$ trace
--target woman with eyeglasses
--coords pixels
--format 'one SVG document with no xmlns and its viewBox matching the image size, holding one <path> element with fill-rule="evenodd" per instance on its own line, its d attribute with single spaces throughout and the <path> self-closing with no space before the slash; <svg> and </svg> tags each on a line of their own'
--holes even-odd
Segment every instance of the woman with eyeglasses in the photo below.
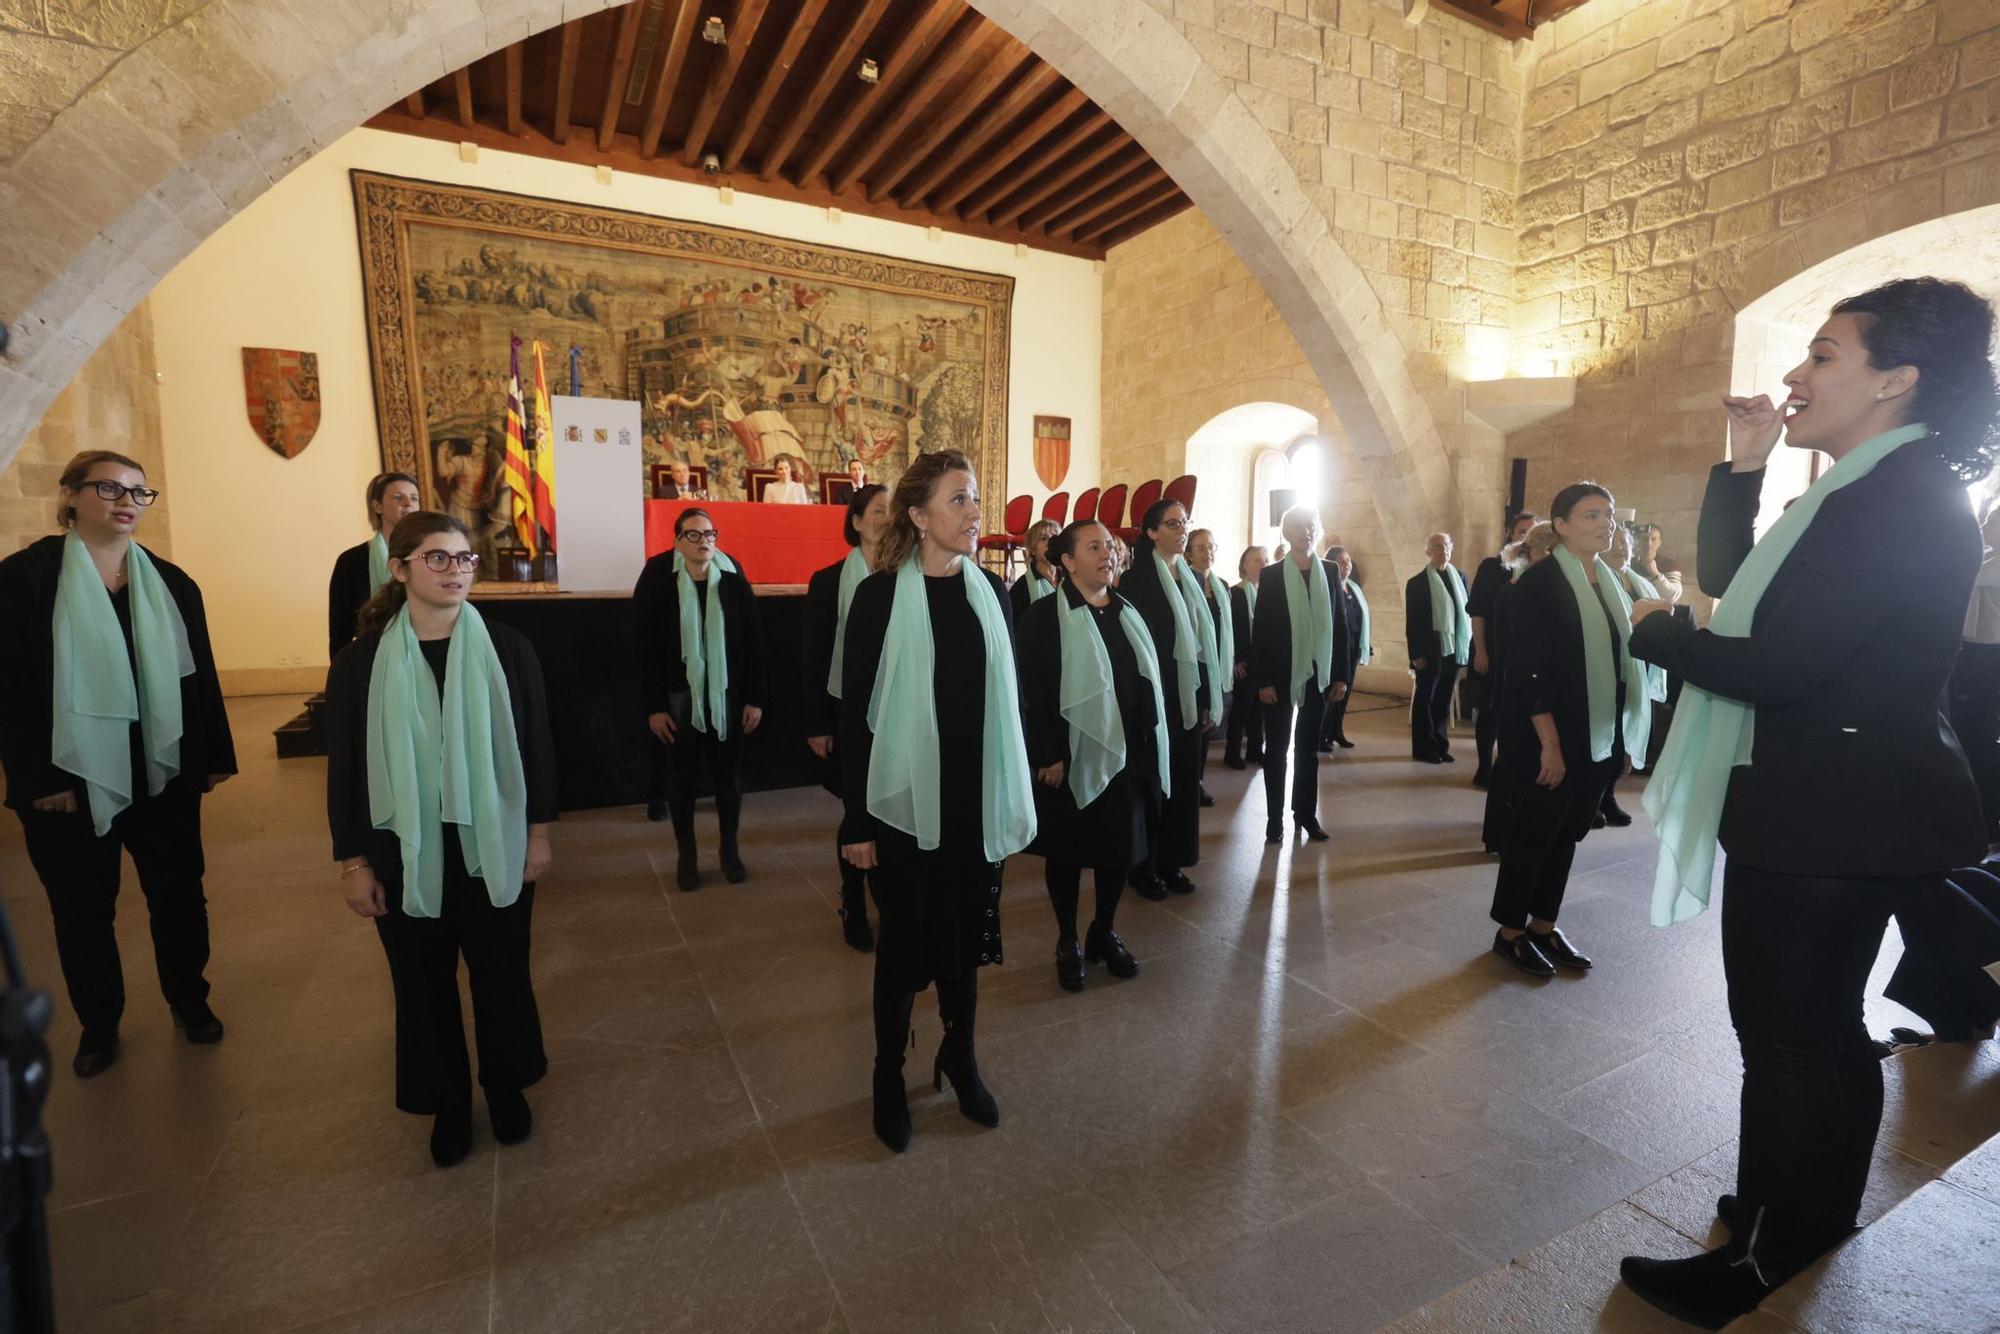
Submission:
<svg viewBox="0 0 2000 1334">
<path fill-rule="evenodd" d="M 48 894 L 63 978 L 83 1032 L 71 1068 L 81 1078 L 96 1076 L 115 1062 L 125 995 L 114 921 L 123 852 L 131 853 L 147 903 L 159 983 L 175 1024 L 192 1044 L 214 1044 L 225 1031 L 208 1003 L 209 933 L 202 882 L 205 866 L 200 827 L 201 798 L 237 770 L 199 589 L 183 571 L 133 540 L 144 513 L 158 498 L 137 461 L 107 450 L 77 454 L 60 473 L 57 518 L 64 533 L 37 541 L 0 564 L 0 677 L 9 685 L 0 712 L 0 756 L 7 778 L 7 804 L 22 820 L 27 852 Z"/>
<path fill-rule="evenodd" d="M 706 767 L 713 788 L 720 833 L 720 860 L 726 881 L 735 885 L 749 878 L 738 846 L 743 739 L 760 725 L 766 693 L 766 669 L 761 627 L 751 586 L 737 564 L 718 549 L 719 533 L 708 510 L 690 507 L 676 518 L 674 549 L 649 558 L 634 587 L 633 602 L 641 648 L 641 680 L 647 727 L 667 750 L 670 773 L 668 800 L 678 849 L 677 886 L 684 892 L 699 888 L 694 811 L 698 775 Z"/>
<path fill-rule="evenodd" d="M 807 745 L 824 766 L 824 786 L 834 797 L 842 797 L 841 768 L 835 753 L 844 684 L 842 674 L 847 618 L 855 591 L 872 571 L 882 540 L 890 525 L 890 492 L 881 484 L 860 484 L 849 498 L 842 531 L 851 550 L 845 558 L 816 572 L 810 580 L 802 614 L 806 689 Z M 874 939 L 867 915 L 864 872 L 842 857 L 836 832 L 836 854 L 841 886 L 840 918 L 845 942 L 864 954 L 874 949 Z"/>
<path fill-rule="evenodd" d="M 404 472 L 383 472 L 372 479 L 365 492 L 369 521 L 374 531 L 369 540 L 341 552 L 334 565 L 329 586 L 329 660 L 354 638 L 360 610 L 389 579 L 387 560 L 387 538 L 401 519 L 422 508 L 417 479 Z"/>
<path fill-rule="evenodd" d="M 1147 509 L 1141 519 L 1142 537 L 1118 589 L 1138 610 L 1153 637 L 1168 717 L 1170 789 L 1154 826 L 1148 829 L 1148 853 L 1133 872 L 1133 888 L 1141 897 L 1158 902 L 1170 891 L 1187 895 L 1197 888 L 1183 869 L 1198 862 L 1202 755 L 1208 730 L 1221 710 L 1222 673 L 1215 668 L 1218 650 L 1203 596 L 1183 553 L 1188 541 L 1188 511 L 1178 500 L 1162 499 Z"/>
<path fill-rule="evenodd" d="M 539 663 L 528 640 L 508 627 L 488 624 L 467 599 L 480 564 L 463 525 L 447 514 L 419 511 L 403 519 L 388 538 L 390 579 L 362 610 L 359 636 L 336 656 L 327 678 L 327 812 L 343 895 L 350 910 L 375 922 L 388 959 L 396 1011 L 396 1107 L 407 1113 L 433 1116 L 430 1155 L 441 1169 L 463 1160 L 472 1149 L 471 1075 L 459 999 L 458 959 L 465 959 L 474 1015 L 480 1080 L 495 1140 L 509 1146 L 529 1138 L 533 1118 L 523 1092 L 546 1073 L 546 1058 L 529 969 L 530 921 L 536 883 L 551 865 L 548 827 L 557 817 L 557 772 Z"/>
</svg>

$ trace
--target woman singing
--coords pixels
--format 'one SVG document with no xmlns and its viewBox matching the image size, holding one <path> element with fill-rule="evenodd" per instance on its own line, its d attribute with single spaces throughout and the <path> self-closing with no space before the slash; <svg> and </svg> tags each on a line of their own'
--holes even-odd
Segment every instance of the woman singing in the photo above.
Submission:
<svg viewBox="0 0 2000 1334">
<path fill-rule="evenodd" d="M 422 507 L 417 479 L 403 472 L 384 472 L 374 477 L 367 486 L 366 497 L 369 521 L 374 531 L 369 540 L 341 552 L 334 565 L 329 585 L 329 662 L 355 635 L 359 611 L 388 580 L 387 539 L 398 521 Z"/>
<path fill-rule="evenodd" d="M 1134 977 L 1139 967 L 1112 926 L 1125 879 L 1144 852 L 1148 811 L 1156 809 L 1167 781 L 1165 716 L 1153 639 L 1135 609 L 1109 586 L 1114 566 L 1108 529 L 1093 519 L 1071 524 L 1050 545 L 1051 556 L 1065 573 L 1056 595 L 1030 608 L 1018 625 L 1027 748 L 1036 779 L 1037 838 L 1031 849 L 1045 856 L 1045 881 L 1059 929 L 1055 966 L 1059 985 L 1074 993 L 1086 986 L 1086 964 L 1102 961 L 1114 977 Z M 1082 873 L 1087 866 L 1094 876 L 1095 915 L 1079 948 L 1076 922 Z"/>
<path fill-rule="evenodd" d="M 133 541 L 143 513 L 159 496 L 136 461 L 106 450 L 77 454 L 60 473 L 57 518 L 65 533 L 43 538 L 0 563 L 0 676 L 9 686 L 0 713 L 0 752 L 7 778 L 7 803 L 22 821 L 28 856 L 48 895 L 62 973 L 83 1033 L 71 1067 L 82 1079 L 98 1075 L 115 1062 L 125 996 L 114 918 L 123 851 L 132 856 L 148 908 L 158 979 L 175 1024 L 193 1044 L 214 1044 L 225 1030 L 207 1003 L 208 924 L 203 891 L 202 796 L 237 771 L 232 738 L 214 665 L 200 590 L 184 572 Z"/>
<path fill-rule="evenodd" d="M 1838 303 L 1790 374 L 1782 410 L 1765 397 L 1726 398 L 1732 460 L 1711 470 L 1698 533 L 1698 583 L 1720 602 L 1708 628 L 1697 632 L 1650 599 L 1635 608 L 1634 652 L 1685 679 L 1671 733 L 1643 802 L 1663 842 L 1653 921 L 1664 926 L 1705 907 L 1717 844 L 1725 850 L 1722 959 L 1744 1069 L 1737 1191 L 1718 1203 L 1734 1234 L 1728 1245 L 1689 1260 L 1624 1259 L 1623 1280 L 1669 1314 L 1714 1329 L 1742 1315 L 1855 1227 L 1883 1108 L 1883 1071 L 1863 1022 L 1863 992 L 1891 913 L 1940 891 L 1947 871 L 1983 860 L 1987 847 L 1976 784 L 1940 709 L 1982 549 L 1965 486 L 1990 472 L 1997 446 L 1992 307 L 1961 285 L 1929 278 L 1898 280 Z M 1766 462 L 1780 440 L 1829 455 L 1834 463 L 1756 540 Z M 1878 531 L 1888 517 L 1894 540 L 1856 543 L 1855 533 Z"/>
<path fill-rule="evenodd" d="M 700 771 L 706 766 L 713 788 L 720 835 L 720 863 L 729 884 L 748 879 L 738 846 L 743 740 L 761 724 L 767 668 L 752 588 L 734 561 L 718 549 L 718 531 L 708 511 L 689 507 L 675 518 L 675 549 L 649 558 L 634 588 L 633 601 L 642 647 L 642 687 L 648 728 L 669 753 L 669 803 L 678 847 L 677 887 L 684 892 L 699 888 L 694 817 L 696 789 Z"/>
<path fill-rule="evenodd" d="M 1199 861 L 1199 779 L 1207 729 L 1219 714 L 1222 677 L 1212 666 L 1219 656 L 1204 600 L 1183 555 L 1189 524 L 1184 505 L 1165 498 L 1150 506 L 1141 519 L 1143 540 L 1117 587 L 1143 617 L 1154 641 L 1168 717 L 1170 790 L 1156 824 L 1147 830 L 1147 854 L 1134 871 L 1132 886 L 1141 897 L 1157 901 L 1169 890 L 1186 895 L 1197 888 L 1183 869 Z"/>
<path fill-rule="evenodd" d="M 842 531 L 851 550 L 844 559 L 816 572 L 809 583 L 802 618 L 806 672 L 807 745 L 824 765 L 824 785 L 836 797 L 841 797 L 841 768 L 834 756 L 843 686 L 841 674 L 847 619 L 854 593 L 872 570 L 890 520 L 890 493 L 884 485 L 860 485 L 849 498 Z M 846 944 L 863 953 L 873 950 L 874 938 L 867 918 L 864 873 L 841 856 L 836 832 L 836 854 L 841 886 L 841 906 L 838 911 Z"/>
<path fill-rule="evenodd" d="M 1061 527 L 1054 520 L 1043 518 L 1030 525 L 1023 538 L 1023 546 L 1027 554 L 1026 568 L 1008 589 L 1013 616 L 1016 623 L 1029 606 L 1052 593 L 1055 589 L 1059 574 L 1048 551 L 1048 546 Z"/>
<path fill-rule="evenodd" d="M 495 1140 L 514 1145 L 529 1137 L 533 1118 L 523 1092 L 546 1073 L 546 1060 L 529 967 L 530 920 L 536 882 L 550 866 L 548 826 L 557 817 L 556 768 L 539 665 L 529 642 L 506 626 L 488 626 L 466 599 L 479 565 L 463 526 L 448 515 L 420 511 L 400 521 L 389 538 L 390 582 L 363 608 L 359 637 L 336 657 L 327 679 L 327 797 L 330 829 L 347 907 L 375 922 L 389 962 L 396 1012 L 396 1107 L 433 1118 L 429 1152 L 438 1167 L 452 1166 L 470 1153 L 472 1082 L 459 999 L 458 960 L 463 954 L 470 986 L 482 1087 Z"/>
<path fill-rule="evenodd" d="M 880 919 L 874 990 L 876 1049 L 873 1084 L 873 1130 L 886 1146 L 901 1153 L 912 1135 L 902 1068 L 915 994 L 936 982 L 944 1035 L 934 1063 L 934 1088 L 949 1077 L 963 1115 L 981 1125 L 997 1126 L 1000 1109 L 980 1078 L 974 1047 L 978 967 L 1001 963 L 1000 882 L 1005 858 L 1027 846 L 1037 831 L 1005 587 L 974 563 L 981 516 L 977 481 L 964 455 L 943 451 L 919 455 L 900 478 L 892 498 L 892 525 L 878 554 L 879 569 L 854 594 L 844 648 L 840 739 L 845 802 L 841 855 L 872 877 Z"/>
</svg>

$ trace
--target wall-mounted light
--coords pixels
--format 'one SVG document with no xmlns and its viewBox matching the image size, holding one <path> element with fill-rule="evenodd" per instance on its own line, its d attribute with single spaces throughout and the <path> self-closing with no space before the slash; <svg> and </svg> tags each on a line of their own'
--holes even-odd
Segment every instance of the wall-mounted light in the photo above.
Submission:
<svg viewBox="0 0 2000 1334">
<path fill-rule="evenodd" d="M 727 35 L 724 22 L 721 17 L 712 15 L 706 19 L 702 31 L 703 39 L 710 43 L 720 45 L 726 43 Z"/>
<path fill-rule="evenodd" d="M 861 62 L 857 72 L 859 78 L 862 82 L 872 85 L 879 81 L 880 73 L 880 68 L 877 62 L 872 58 L 864 58 Z"/>
</svg>

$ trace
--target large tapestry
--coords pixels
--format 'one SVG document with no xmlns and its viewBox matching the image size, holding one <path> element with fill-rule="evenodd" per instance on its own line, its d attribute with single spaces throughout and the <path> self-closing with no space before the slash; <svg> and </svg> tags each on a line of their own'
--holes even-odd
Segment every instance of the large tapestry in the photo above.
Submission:
<svg viewBox="0 0 2000 1334">
<path fill-rule="evenodd" d="M 711 499 L 750 499 L 751 479 L 785 457 L 816 497 L 820 473 L 841 473 L 858 457 L 873 479 L 893 483 L 914 453 L 950 447 L 966 453 L 995 497 L 1004 485 L 1007 381 L 1012 280 L 687 222 L 358 171 L 353 172 L 374 383 L 385 467 L 415 473 L 427 499 L 469 522 L 486 552 L 509 544 L 508 499 L 501 482 L 512 338 L 544 343 L 549 392 L 569 393 L 573 348 L 581 394 L 641 401 L 647 485 L 674 458 L 704 468 Z M 532 394 L 533 361 L 523 353 L 523 390 Z"/>
</svg>

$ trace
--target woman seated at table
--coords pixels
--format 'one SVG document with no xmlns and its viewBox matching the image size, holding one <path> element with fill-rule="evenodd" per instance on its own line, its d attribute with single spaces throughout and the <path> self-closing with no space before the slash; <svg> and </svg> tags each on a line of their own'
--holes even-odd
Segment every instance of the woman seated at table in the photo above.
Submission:
<svg viewBox="0 0 2000 1334">
<path fill-rule="evenodd" d="M 803 482 L 795 480 L 791 460 L 786 456 L 780 455 L 773 461 L 777 476 L 766 484 L 760 498 L 764 503 L 781 504 L 811 504 L 811 498 Z"/>
</svg>

